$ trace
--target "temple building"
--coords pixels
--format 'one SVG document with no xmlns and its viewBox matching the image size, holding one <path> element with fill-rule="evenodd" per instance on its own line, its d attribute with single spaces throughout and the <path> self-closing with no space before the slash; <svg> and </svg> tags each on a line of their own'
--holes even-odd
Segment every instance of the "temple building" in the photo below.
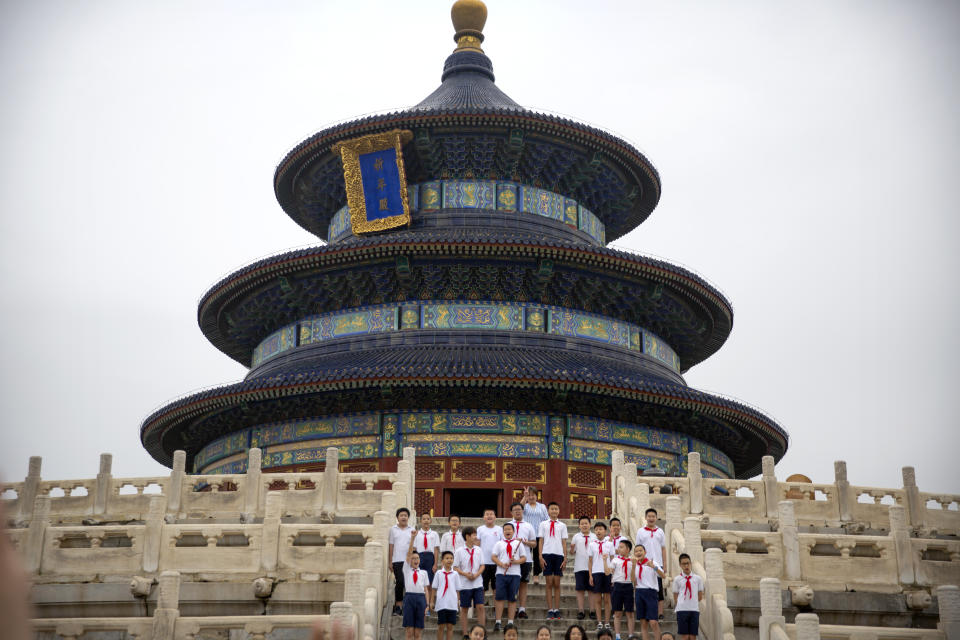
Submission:
<svg viewBox="0 0 960 640">
<path fill-rule="evenodd" d="M 200 328 L 216 349 L 251 369 L 244 380 L 177 399 L 144 419 L 141 442 L 156 460 L 171 467 L 175 449 L 186 451 L 188 472 L 244 473 L 250 448 L 262 449 L 262 471 L 322 471 L 328 446 L 339 448 L 341 472 L 394 472 L 404 446 L 416 449 L 416 512 L 477 514 L 487 505 L 501 513 L 527 484 L 561 504 L 563 517 L 611 515 L 611 452 L 623 449 L 627 464 L 672 476 L 686 475 L 689 452 L 699 453 L 704 477 L 747 478 L 759 474 L 763 456 L 783 457 L 789 440 L 783 428 L 753 407 L 688 387 L 682 375 L 717 351 L 731 333 L 733 310 L 723 294 L 695 274 L 670 263 L 606 247 L 644 222 L 659 202 L 661 183 L 653 164 L 626 141 L 601 129 L 519 106 L 495 84 L 493 65 L 481 48 L 487 9 L 477 0 L 460 0 L 453 8 L 456 48 L 443 65 L 441 84 L 420 103 L 402 111 L 361 118 L 320 131 L 291 150 L 276 169 L 273 188 L 283 211 L 323 243 L 257 261 L 230 274 L 204 294 L 197 309 Z"/>
</svg>

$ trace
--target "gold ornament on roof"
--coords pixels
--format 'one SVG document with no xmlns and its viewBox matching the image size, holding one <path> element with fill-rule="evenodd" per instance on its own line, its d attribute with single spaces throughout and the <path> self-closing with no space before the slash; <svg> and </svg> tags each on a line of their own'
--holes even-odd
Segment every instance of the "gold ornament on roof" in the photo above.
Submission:
<svg viewBox="0 0 960 640">
<path fill-rule="evenodd" d="M 480 46 L 484 38 L 482 31 L 487 17 L 487 8 L 481 0 L 456 0 L 451 10 L 451 17 L 455 31 L 454 39 L 457 44 L 456 51 L 465 50 L 482 51 Z"/>
</svg>

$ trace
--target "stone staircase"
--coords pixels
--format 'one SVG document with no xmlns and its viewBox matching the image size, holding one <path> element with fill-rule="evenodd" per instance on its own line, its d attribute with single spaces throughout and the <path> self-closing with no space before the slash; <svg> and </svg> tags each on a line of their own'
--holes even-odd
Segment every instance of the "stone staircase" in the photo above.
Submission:
<svg viewBox="0 0 960 640">
<path fill-rule="evenodd" d="M 574 585 L 572 566 L 565 570 L 561 582 L 561 619 L 546 621 L 545 581 L 541 575 L 539 585 L 529 584 L 526 611 L 529 618 L 514 620 L 520 631 L 520 640 L 534 640 L 537 627 L 545 624 L 551 628 L 554 639 L 561 639 L 568 626 L 580 623 L 588 633 L 588 637 L 595 637 L 597 622 L 588 617 L 580 622 L 576 618 L 578 610 Z M 391 615 L 386 626 L 389 640 L 403 640 L 405 636 L 401 617 Z M 492 632 L 495 618 L 493 595 L 492 590 L 487 592 L 487 625 L 488 637 L 495 638 Z M 436 613 L 431 611 L 431 616 L 426 619 L 423 637 L 427 639 L 437 638 Z M 676 631 L 675 615 L 669 608 L 665 612 L 665 619 L 661 624 L 661 631 Z M 431 528 L 440 535 L 449 530 L 442 518 Z M 462 526 L 478 526 L 482 524 L 482 518 L 463 518 Z M 566 525 L 571 536 L 578 530 L 576 520 L 562 520 Z M 453 633 L 455 640 L 463 638 L 459 619 Z M 621 637 L 625 639 L 627 635 L 626 619 L 624 616 Z M 506 624 L 507 613 L 505 608 L 502 622 Z M 496 524 L 502 524 L 507 519 L 498 519 Z M 639 635 L 640 628 L 638 622 L 635 631 Z M 471 618 L 470 623 L 475 623 L 475 618 Z"/>
</svg>

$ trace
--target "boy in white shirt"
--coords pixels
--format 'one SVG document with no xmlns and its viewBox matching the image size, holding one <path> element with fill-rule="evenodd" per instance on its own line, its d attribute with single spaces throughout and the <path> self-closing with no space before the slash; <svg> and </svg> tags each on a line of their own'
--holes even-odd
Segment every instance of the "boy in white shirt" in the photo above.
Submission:
<svg viewBox="0 0 960 640">
<path fill-rule="evenodd" d="M 454 561 L 454 552 L 444 550 L 441 554 L 441 570 L 437 571 L 431 584 L 432 588 L 432 608 L 437 613 L 438 635 L 438 640 L 452 640 L 457 617 L 459 584 L 459 575 L 452 569 Z"/>
<path fill-rule="evenodd" d="M 634 552 L 633 573 L 636 585 L 635 602 L 636 620 L 641 621 L 641 632 L 643 640 L 648 640 L 648 625 L 652 634 L 652 640 L 657 640 L 660 634 L 658 615 L 659 606 L 657 596 L 659 589 L 659 583 L 658 578 L 662 580 L 664 573 L 662 566 L 652 561 L 646 554 L 646 550 L 643 545 L 635 545 Z"/>
<path fill-rule="evenodd" d="M 566 549 L 568 537 L 566 525 L 558 520 L 560 510 L 559 503 L 551 502 L 548 506 L 549 520 L 540 523 L 538 534 L 538 551 L 546 583 L 546 598 L 547 612 L 546 619 L 560 619 L 560 582 L 566 563 Z"/>
<path fill-rule="evenodd" d="M 496 565 L 496 579 L 495 600 L 496 614 L 494 631 L 502 631 L 501 619 L 504 603 L 508 602 L 508 624 L 513 623 L 522 565 L 526 563 L 526 546 L 515 536 L 513 523 L 508 521 L 502 527 L 505 539 L 496 543 L 492 551 L 491 557 Z"/>
<path fill-rule="evenodd" d="M 388 536 L 388 552 L 393 570 L 395 581 L 395 604 L 392 615 L 398 616 L 402 615 L 401 604 L 404 598 L 404 585 L 403 566 L 411 540 L 410 532 L 415 530 L 407 524 L 410 513 L 406 507 L 401 507 L 395 511 L 397 524 L 391 527 Z"/>
<path fill-rule="evenodd" d="M 598 622 L 597 631 L 610 627 L 610 601 L 611 581 L 608 560 L 614 553 L 613 547 L 606 536 L 606 525 L 600 521 L 594 524 L 595 540 L 591 543 L 588 553 L 591 573 L 589 577 L 589 583 L 592 588 L 592 599 Z"/>
<path fill-rule="evenodd" d="M 689 555 L 683 553 L 678 558 L 682 574 L 674 578 L 672 586 L 676 604 L 675 609 L 677 616 L 677 630 L 681 640 L 696 640 L 699 627 L 699 603 L 704 597 L 704 587 L 702 579 L 697 575 L 692 573 L 692 563 Z"/>
<path fill-rule="evenodd" d="M 455 554 L 457 550 L 465 546 L 463 535 L 460 531 L 461 518 L 455 514 L 448 515 L 448 523 L 450 530 L 441 535 L 439 549 L 441 554 L 445 551 L 450 551 Z"/>
<path fill-rule="evenodd" d="M 630 557 L 630 552 L 633 545 L 629 540 L 620 537 L 616 550 L 616 554 L 611 558 L 612 574 L 611 608 L 614 616 L 614 632 L 619 640 L 621 631 L 621 619 L 624 613 L 633 613 L 634 607 L 634 588 L 637 578 L 631 570 L 633 562 Z M 629 634 L 634 634 L 634 623 L 633 616 L 627 616 Z"/>
<path fill-rule="evenodd" d="M 614 550 L 618 550 L 619 542 L 623 537 L 621 531 L 622 525 L 619 518 L 614 517 L 609 520 L 610 529 L 608 537 L 613 546 Z M 631 549 L 633 545 L 631 542 Z"/>
<path fill-rule="evenodd" d="M 582 621 L 586 616 L 584 609 L 585 595 L 590 591 L 589 581 L 590 567 L 588 562 L 589 548 L 595 537 L 590 530 L 590 518 L 585 515 L 581 515 L 578 522 L 579 532 L 572 537 L 570 545 L 574 555 L 575 591 L 577 599 L 578 610 L 577 619 Z"/>
<path fill-rule="evenodd" d="M 454 557 L 454 569 L 460 576 L 460 590 L 459 594 L 462 620 L 463 635 L 468 636 L 467 624 L 468 614 L 471 605 L 475 609 L 478 623 L 485 628 L 484 590 L 482 577 L 484 569 L 482 551 L 477 543 L 477 532 L 473 527 L 468 526 L 463 529 L 465 546 L 457 550 Z"/>
<path fill-rule="evenodd" d="M 645 513 L 646 526 L 638 529 L 635 540 L 635 544 L 641 544 L 645 547 L 647 557 L 660 566 L 664 566 L 664 559 L 666 555 L 666 540 L 664 531 L 657 526 L 658 515 L 656 509 L 648 508 Z M 661 579 L 658 590 L 658 615 L 662 618 L 664 603 L 664 593 Z"/>
<path fill-rule="evenodd" d="M 415 539 L 415 547 L 420 556 L 421 567 L 427 571 L 431 582 L 432 582 L 439 554 L 439 546 L 440 542 L 438 534 L 431 530 L 432 521 L 432 517 L 429 513 L 425 513 L 420 516 L 420 523 L 421 527 Z"/>
<path fill-rule="evenodd" d="M 528 617 L 525 608 L 527 596 L 527 586 L 533 572 L 533 552 L 537 544 L 537 536 L 531 525 L 523 519 L 524 515 L 522 503 L 514 502 L 511 506 L 512 521 L 515 529 L 514 537 L 522 542 L 526 549 L 527 559 L 525 564 L 521 565 L 521 574 L 518 598 L 518 605 L 517 619 L 524 619 Z"/>
<path fill-rule="evenodd" d="M 484 592 L 491 588 L 495 588 L 496 565 L 491 558 L 491 553 L 493 548 L 496 543 L 504 539 L 502 528 L 494 524 L 496 516 L 494 509 L 485 509 L 483 515 L 484 523 L 477 528 L 477 535 L 482 553 L 483 560 L 485 567 L 483 575 L 483 586 Z"/>
<path fill-rule="evenodd" d="M 415 551 L 412 543 L 417 531 L 412 531 L 411 540 L 402 568 L 405 591 L 402 612 L 403 617 L 402 626 L 404 627 L 406 640 L 421 640 L 427 606 L 426 593 L 429 589 L 427 572 L 419 567 L 419 556 Z"/>
</svg>

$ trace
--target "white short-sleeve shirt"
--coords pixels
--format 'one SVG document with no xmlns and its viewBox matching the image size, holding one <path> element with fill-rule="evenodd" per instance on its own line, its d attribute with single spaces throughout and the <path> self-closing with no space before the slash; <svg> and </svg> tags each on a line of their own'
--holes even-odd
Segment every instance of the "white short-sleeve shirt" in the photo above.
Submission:
<svg viewBox="0 0 960 640">
<path fill-rule="evenodd" d="M 415 530 L 410 526 L 402 528 L 397 525 L 393 525 L 389 532 L 388 543 L 393 545 L 393 554 L 390 562 L 404 562 L 406 558 L 411 538 L 411 533 Z"/>
<path fill-rule="evenodd" d="M 493 564 L 491 557 L 491 553 L 495 544 L 504 539 L 503 531 L 501 527 L 496 525 L 489 527 L 482 525 L 477 528 L 477 535 L 483 555 L 483 560 L 484 564 Z"/>
<path fill-rule="evenodd" d="M 614 555 L 612 545 L 607 539 L 599 540 L 595 538 L 589 546 L 588 557 L 590 561 L 590 569 L 591 573 L 604 573 L 604 557 L 607 557 L 607 563 L 609 566 L 610 558 Z"/>
<path fill-rule="evenodd" d="M 585 536 L 578 531 L 571 540 L 571 545 L 574 549 L 574 571 L 587 571 L 589 567 L 588 561 L 589 547 L 593 540 L 595 540 L 595 535 L 591 532 Z"/>
<path fill-rule="evenodd" d="M 484 564 L 482 558 L 482 549 L 477 545 L 469 548 L 465 547 L 458 549 L 455 553 L 454 566 L 467 573 L 474 573 L 480 571 Z M 462 576 L 458 576 L 460 579 L 460 589 L 464 590 L 478 588 L 483 586 L 483 580 L 482 575 L 470 581 Z"/>
<path fill-rule="evenodd" d="M 635 567 L 634 571 L 637 579 L 637 588 L 643 588 L 656 590 L 659 589 L 658 576 L 658 571 L 662 571 L 662 567 L 651 560 L 645 557 L 643 566 L 635 562 Z"/>
<path fill-rule="evenodd" d="M 457 552 L 457 550 L 465 547 L 465 541 L 460 531 L 457 530 L 455 538 L 452 531 L 447 531 L 441 536 L 439 545 L 441 554 L 445 551 Z"/>
<path fill-rule="evenodd" d="M 518 522 L 512 519 L 508 521 L 514 525 L 515 532 L 514 537 L 525 541 L 531 541 L 536 542 L 537 537 L 536 532 L 531 524 L 523 520 Z M 533 559 L 530 547 L 525 545 L 527 553 L 527 562 L 532 563 Z"/>
<path fill-rule="evenodd" d="M 562 542 L 568 539 L 567 529 L 565 523 L 558 521 L 548 520 L 540 523 L 540 528 L 538 532 L 538 537 L 543 539 L 543 554 L 563 555 L 563 547 Z M 555 527 L 551 535 L 551 525 Z"/>
<path fill-rule="evenodd" d="M 663 549 L 665 545 L 665 534 L 663 530 L 656 526 L 652 531 L 645 527 L 643 527 L 638 530 L 636 537 L 635 544 L 642 544 L 646 551 L 646 557 L 661 565 L 663 564 Z"/>
<path fill-rule="evenodd" d="M 440 539 L 436 532 L 429 530 L 425 531 L 421 529 L 417 531 L 417 534 L 414 540 L 414 550 L 418 553 L 422 553 L 426 552 L 431 553 L 435 552 L 440 543 Z"/>
<path fill-rule="evenodd" d="M 414 570 L 410 565 L 404 561 L 403 570 L 405 589 L 406 593 L 414 593 L 425 594 L 425 587 L 429 586 L 429 581 L 428 574 L 425 570 L 421 569 Z M 415 582 L 413 576 L 418 575 Z"/>
<path fill-rule="evenodd" d="M 612 581 L 615 583 L 632 583 L 632 579 L 630 575 L 630 568 L 632 560 L 628 558 L 619 555 L 615 555 L 608 561 L 612 568 Z"/>
<path fill-rule="evenodd" d="M 492 554 L 496 556 L 501 562 L 506 563 L 511 561 L 511 559 L 518 559 L 526 561 L 526 546 L 519 540 L 514 538 L 508 541 L 504 540 L 497 542 L 493 549 Z M 504 570 L 501 566 L 497 565 L 496 574 L 517 575 L 521 574 L 520 564 L 511 564 L 508 569 Z"/>
<path fill-rule="evenodd" d="M 434 578 L 432 586 L 436 595 L 434 608 L 436 611 L 445 610 L 451 610 L 455 611 L 459 609 L 459 602 L 458 593 L 460 582 L 460 575 L 453 571 L 448 572 L 442 569 L 434 574 Z"/>
<path fill-rule="evenodd" d="M 672 586 L 672 590 L 676 597 L 676 602 L 675 611 L 699 611 L 699 593 L 704 591 L 704 587 L 702 579 L 697 574 L 686 575 L 682 574 L 674 578 Z M 690 590 L 687 589 L 688 579 L 689 578 Z"/>
</svg>

